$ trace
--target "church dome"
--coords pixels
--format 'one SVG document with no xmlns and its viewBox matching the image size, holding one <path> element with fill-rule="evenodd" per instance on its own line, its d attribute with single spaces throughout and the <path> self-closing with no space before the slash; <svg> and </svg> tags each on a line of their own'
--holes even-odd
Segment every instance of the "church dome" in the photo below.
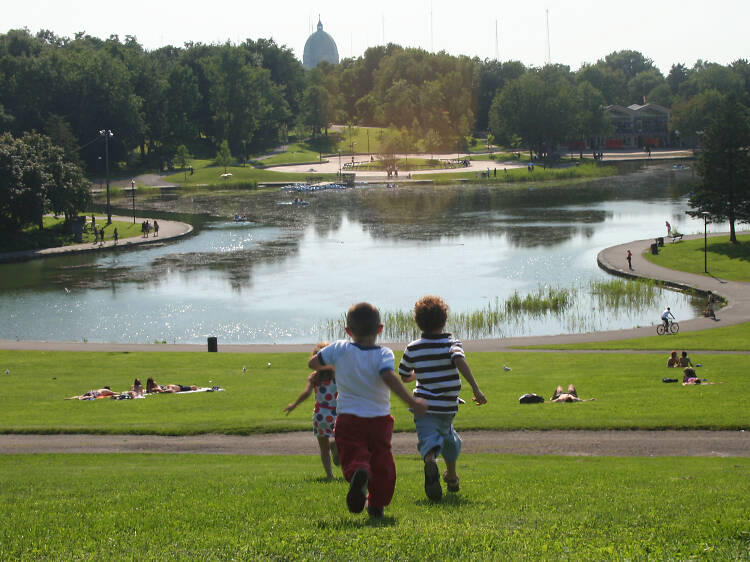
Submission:
<svg viewBox="0 0 750 562">
<path fill-rule="evenodd" d="M 304 47 L 303 60 L 303 67 L 306 69 L 311 69 L 321 62 L 326 61 L 332 64 L 338 64 L 339 60 L 338 50 L 335 42 L 331 36 L 323 30 L 323 26 L 319 18 L 317 26 L 317 31 L 309 36 Z"/>
</svg>

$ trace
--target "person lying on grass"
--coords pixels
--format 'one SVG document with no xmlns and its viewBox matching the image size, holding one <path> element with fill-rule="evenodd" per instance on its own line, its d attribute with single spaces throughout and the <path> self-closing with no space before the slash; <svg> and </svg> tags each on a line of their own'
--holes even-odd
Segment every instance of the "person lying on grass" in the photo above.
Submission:
<svg viewBox="0 0 750 562">
<path fill-rule="evenodd" d="M 571 383 L 568 388 L 567 392 L 564 392 L 562 386 L 557 386 L 549 402 L 577 402 L 592 401 L 596 398 L 592 398 L 585 400 L 578 397 L 576 387 Z"/>
<path fill-rule="evenodd" d="M 147 379 L 146 392 L 147 394 L 152 393 L 176 393 L 199 390 L 196 385 L 178 385 L 172 384 L 162 385 L 158 385 L 151 376 Z"/>
<path fill-rule="evenodd" d="M 306 386 L 295 402 L 287 405 L 284 409 L 287 415 L 315 391 L 315 402 L 313 416 L 313 431 L 319 444 L 321 461 L 329 481 L 334 478 L 331 466 L 331 456 L 334 465 L 339 466 L 339 458 L 336 443 L 330 441 L 334 436 L 334 428 L 337 414 L 336 410 L 337 404 L 337 390 L 333 366 L 312 372 L 308 377 Z M 322 342 L 314 348 L 313 356 L 328 345 L 328 342 Z"/>
<path fill-rule="evenodd" d="M 92 400 L 100 398 L 108 398 L 119 394 L 111 390 L 109 386 L 106 386 L 100 389 L 93 389 L 81 395 L 64 398 L 67 400 Z"/>
</svg>

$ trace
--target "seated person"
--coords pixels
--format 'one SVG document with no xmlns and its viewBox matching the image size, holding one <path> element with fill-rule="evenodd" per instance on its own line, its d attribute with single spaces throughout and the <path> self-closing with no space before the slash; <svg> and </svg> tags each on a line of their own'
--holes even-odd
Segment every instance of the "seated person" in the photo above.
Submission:
<svg viewBox="0 0 750 562">
<path fill-rule="evenodd" d="M 667 366 L 668 368 L 673 367 L 675 368 L 680 366 L 679 363 L 679 359 L 677 356 L 677 352 L 673 350 L 670 355 L 668 359 Z"/>
<path fill-rule="evenodd" d="M 130 391 L 135 394 L 134 395 L 138 396 L 142 396 L 144 394 L 144 390 L 141 382 L 139 378 L 135 378 L 133 385 L 132 384 Z"/>
<path fill-rule="evenodd" d="M 81 395 L 68 398 L 65 400 L 71 400 L 75 399 L 82 400 L 93 400 L 99 398 L 110 397 L 118 394 L 114 392 L 107 386 L 100 389 L 93 389 Z"/>
<path fill-rule="evenodd" d="M 693 365 L 689 357 L 688 356 L 686 351 L 682 351 L 681 356 L 679 360 L 679 364 L 680 368 L 693 367 Z"/>
<path fill-rule="evenodd" d="M 568 388 L 567 392 L 564 392 L 562 386 L 558 385 L 549 402 L 579 402 L 588 401 L 579 398 L 575 386 L 571 383 Z M 587 400 L 593 401 L 596 398 L 592 398 Z"/>
</svg>

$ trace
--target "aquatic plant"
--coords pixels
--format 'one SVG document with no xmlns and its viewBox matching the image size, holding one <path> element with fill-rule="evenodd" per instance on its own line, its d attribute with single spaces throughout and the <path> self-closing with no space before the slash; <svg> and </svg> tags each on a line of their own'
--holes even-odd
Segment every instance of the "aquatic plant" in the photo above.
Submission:
<svg viewBox="0 0 750 562">
<path fill-rule="evenodd" d="M 655 305 L 659 297 L 661 290 L 655 282 L 648 280 L 610 279 L 602 281 L 590 281 L 589 286 L 589 292 L 595 298 L 600 309 L 617 310 L 621 308 L 641 308 Z"/>
<path fill-rule="evenodd" d="M 497 297 L 477 310 L 452 312 L 445 330 L 465 339 L 475 339 L 499 337 L 528 332 L 524 326 L 531 321 L 552 318 L 561 323 L 567 333 L 579 333 L 605 329 L 605 323 L 601 311 L 634 311 L 655 306 L 661 297 L 661 289 L 657 283 L 650 281 L 614 279 L 600 281 L 594 280 L 582 287 L 566 288 L 544 286 L 526 294 L 516 291 L 503 301 Z M 410 341 L 419 337 L 420 332 L 413 318 L 413 310 L 397 310 L 382 312 L 383 332 L 380 338 L 384 341 Z M 335 339 L 344 337 L 345 315 L 337 320 L 328 320 L 322 324 L 319 331 L 322 339 Z"/>
</svg>

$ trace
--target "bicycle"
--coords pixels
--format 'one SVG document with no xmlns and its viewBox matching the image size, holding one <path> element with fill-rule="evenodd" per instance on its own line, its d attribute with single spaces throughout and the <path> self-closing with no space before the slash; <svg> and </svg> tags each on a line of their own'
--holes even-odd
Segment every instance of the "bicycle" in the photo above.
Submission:
<svg viewBox="0 0 750 562">
<path fill-rule="evenodd" d="M 679 333 L 679 324 L 675 321 L 669 321 L 668 327 L 665 327 L 664 323 L 659 324 L 656 329 L 658 335 L 672 334 L 673 335 Z"/>
</svg>

